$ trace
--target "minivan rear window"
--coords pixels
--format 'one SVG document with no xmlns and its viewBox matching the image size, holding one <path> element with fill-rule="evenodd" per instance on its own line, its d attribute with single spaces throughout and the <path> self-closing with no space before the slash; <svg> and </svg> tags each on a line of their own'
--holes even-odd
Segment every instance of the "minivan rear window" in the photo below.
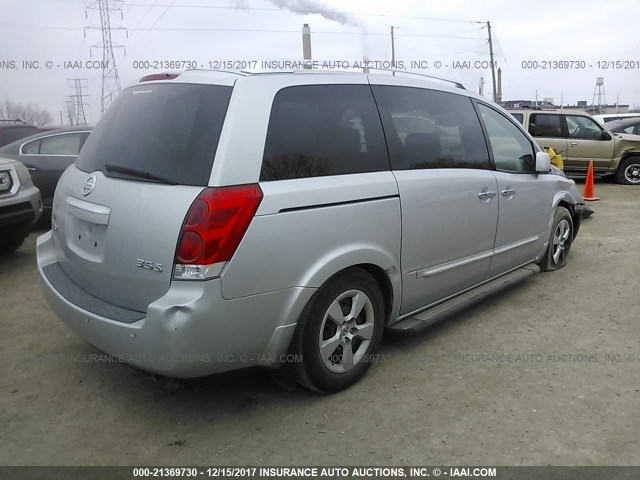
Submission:
<svg viewBox="0 0 640 480">
<path fill-rule="evenodd" d="M 232 90 L 230 86 L 190 84 L 148 84 L 135 86 L 123 91 L 101 119 L 87 140 L 76 162 L 77 168 L 87 172 L 102 171 L 106 176 L 141 181 L 164 181 L 183 185 L 206 186 L 208 181 Z"/>
</svg>

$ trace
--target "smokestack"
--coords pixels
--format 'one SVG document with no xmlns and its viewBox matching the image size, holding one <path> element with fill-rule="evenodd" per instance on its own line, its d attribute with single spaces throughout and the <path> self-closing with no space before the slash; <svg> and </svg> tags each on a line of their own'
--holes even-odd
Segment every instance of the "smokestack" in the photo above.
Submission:
<svg viewBox="0 0 640 480">
<path fill-rule="evenodd" d="M 497 72 L 497 86 L 496 103 L 500 104 L 502 101 L 502 78 L 501 69 L 502 68 L 498 67 Z"/>
<path fill-rule="evenodd" d="M 310 29 L 308 24 L 304 24 L 302 30 L 303 57 L 304 60 L 310 63 L 312 59 L 311 46 L 311 38 Z M 309 66 L 305 68 L 311 68 Z"/>
</svg>

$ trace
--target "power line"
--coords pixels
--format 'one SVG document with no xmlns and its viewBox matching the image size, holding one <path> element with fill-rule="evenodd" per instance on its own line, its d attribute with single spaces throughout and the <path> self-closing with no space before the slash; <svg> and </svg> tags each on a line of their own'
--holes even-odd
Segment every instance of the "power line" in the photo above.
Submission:
<svg viewBox="0 0 640 480">
<path fill-rule="evenodd" d="M 477 52 L 480 48 L 484 48 L 486 45 L 486 39 L 478 38 L 478 41 L 482 41 L 483 43 L 470 48 L 460 49 L 448 49 L 447 53 L 442 53 L 440 52 L 436 54 L 432 51 L 426 51 L 415 47 L 415 46 L 403 41 L 396 39 L 397 43 L 414 52 L 424 55 L 428 55 L 440 57 L 448 56 L 457 55 L 464 53 L 476 51 Z M 442 46 L 438 46 L 438 49 L 444 48 Z"/>
<path fill-rule="evenodd" d="M 201 32 L 239 32 L 278 33 L 285 33 L 300 34 L 300 30 L 268 29 L 246 29 L 224 28 L 206 27 L 208 28 L 180 27 L 167 27 L 155 28 L 152 27 L 148 28 L 128 28 L 127 31 L 173 31 L 180 32 L 184 31 Z M 313 31 L 313 35 L 342 35 L 375 36 L 388 36 L 388 33 L 374 32 L 354 31 Z M 0 27 L 31 28 L 58 30 L 81 30 L 81 27 L 66 27 L 35 25 L 0 24 Z M 466 40 L 478 40 L 478 37 L 473 37 L 453 36 L 446 34 L 428 34 L 404 34 L 398 35 L 404 37 L 419 37 L 459 39 Z"/>
<path fill-rule="evenodd" d="M 260 11 L 287 12 L 301 14 L 327 14 L 327 13 L 344 15 L 361 16 L 388 18 L 401 18 L 433 21 L 463 23 L 484 23 L 477 21 L 440 18 L 436 17 L 429 17 L 406 15 L 380 14 L 361 12 L 348 12 L 331 10 L 309 9 L 301 9 L 289 8 L 285 9 L 274 7 L 245 7 L 237 5 L 212 5 L 190 4 L 182 4 L 174 5 L 175 0 L 169 4 L 160 4 L 155 6 L 160 8 L 165 7 L 186 8 L 193 9 L 197 8 L 204 9 L 235 10 L 242 11 Z M 127 3 L 126 7 L 149 7 L 154 5 L 148 3 Z M 82 0 L 55 0 L 59 2 L 82 4 Z"/>
<path fill-rule="evenodd" d="M 148 15 L 153 8 L 157 4 L 157 0 L 145 11 L 145 12 L 143 16 L 140 20 L 135 26 L 134 28 L 136 28 L 140 26 L 144 20 Z"/>
<path fill-rule="evenodd" d="M 150 31 L 154 29 L 158 22 L 160 21 L 175 2 L 177 0 L 172 0 L 172 1 L 160 15 L 151 26 L 152 27 L 147 28 L 142 36 L 131 49 L 133 51 L 138 44 L 143 40 Z M 157 29 L 155 30 L 159 30 L 161 29 Z"/>
</svg>

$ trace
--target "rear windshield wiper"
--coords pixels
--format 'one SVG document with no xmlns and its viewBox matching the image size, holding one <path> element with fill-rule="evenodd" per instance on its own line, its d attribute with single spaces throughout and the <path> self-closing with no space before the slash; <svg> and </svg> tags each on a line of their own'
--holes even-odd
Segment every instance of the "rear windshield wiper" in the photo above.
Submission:
<svg viewBox="0 0 640 480">
<path fill-rule="evenodd" d="M 124 165 L 109 163 L 105 163 L 105 168 L 108 172 L 112 172 L 121 173 L 135 177 L 147 179 L 166 184 L 176 185 L 178 184 L 174 181 L 165 177 L 157 175 L 151 173 L 137 168 Z"/>
</svg>

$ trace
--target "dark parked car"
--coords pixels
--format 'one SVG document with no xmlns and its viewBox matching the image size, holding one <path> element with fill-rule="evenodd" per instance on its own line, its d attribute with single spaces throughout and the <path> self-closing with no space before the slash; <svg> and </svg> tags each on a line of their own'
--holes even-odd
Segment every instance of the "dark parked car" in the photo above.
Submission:
<svg viewBox="0 0 640 480">
<path fill-rule="evenodd" d="M 0 120 L 0 147 L 2 147 L 18 140 L 40 132 L 41 131 L 37 126 L 29 125 L 20 120 Z"/>
<path fill-rule="evenodd" d="M 59 179 L 65 169 L 74 163 L 92 128 L 84 126 L 53 130 L 26 137 L 0 148 L 0 158 L 19 160 L 29 169 L 34 184 L 40 190 L 45 211 L 51 211 L 54 192 Z"/>
<path fill-rule="evenodd" d="M 640 135 L 640 117 L 635 118 L 631 118 L 622 120 L 618 120 L 607 123 L 607 127 L 613 132 L 620 133 L 625 133 L 629 134 Z"/>
</svg>

